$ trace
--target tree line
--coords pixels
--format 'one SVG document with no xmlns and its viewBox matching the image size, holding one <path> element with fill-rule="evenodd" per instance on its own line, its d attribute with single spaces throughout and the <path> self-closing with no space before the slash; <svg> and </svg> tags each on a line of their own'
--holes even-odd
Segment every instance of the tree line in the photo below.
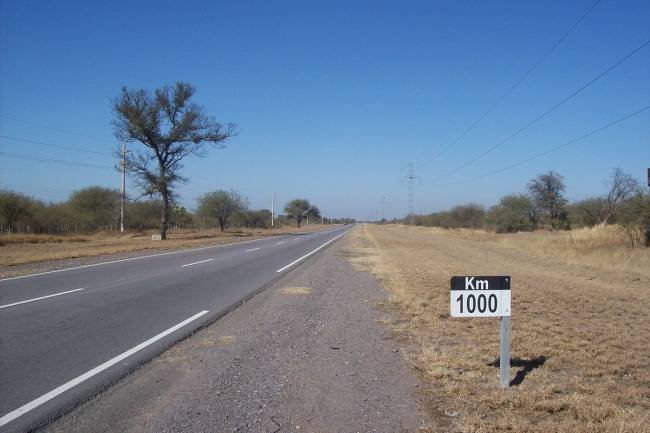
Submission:
<svg viewBox="0 0 650 433">
<path fill-rule="evenodd" d="M 106 232 L 118 231 L 120 226 L 120 194 L 117 190 L 98 186 L 92 186 L 73 192 L 66 201 L 55 203 L 46 203 L 19 192 L 8 190 L 0 190 L 0 233 L 33 233 L 56 234 Z M 197 208 L 192 212 L 178 203 L 171 203 L 166 228 L 179 229 L 185 228 L 198 229 L 218 228 L 223 231 L 229 228 L 269 228 L 271 224 L 271 211 L 267 209 L 250 209 L 248 200 L 236 191 L 217 190 L 200 196 L 197 201 Z M 125 204 L 125 229 L 138 232 L 159 228 L 162 205 L 159 200 L 127 200 Z M 274 223 L 279 226 L 293 224 L 300 226 L 305 222 L 312 223 L 322 223 L 322 218 L 319 208 L 305 199 L 295 199 L 288 202 L 284 209 L 286 213 L 276 216 Z"/>
<path fill-rule="evenodd" d="M 624 229 L 632 246 L 643 244 L 650 247 L 650 194 L 642 188 L 638 181 L 619 168 L 615 168 L 607 182 L 607 191 L 602 195 L 588 198 L 570 203 L 565 196 L 566 189 L 563 176 L 553 171 L 543 173 L 530 180 L 526 186 L 526 193 L 509 194 L 501 198 L 497 204 L 488 208 L 476 203 L 463 204 L 449 210 L 425 215 L 414 215 L 413 219 L 414 225 L 432 226 L 451 228 L 489 229 L 502 233 L 507 233 L 545 229 L 552 230 L 567 230 L 573 227 L 591 227 L 601 224 L 617 224 Z M 408 218 L 402 221 L 408 224 Z"/>
<path fill-rule="evenodd" d="M 206 114 L 204 108 L 192 100 L 196 90 L 191 84 L 180 81 L 171 86 L 165 86 L 154 90 L 122 88 L 118 96 L 111 103 L 114 116 L 112 122 L 116 137 L 120 143 L 135 143 L 139 145 L 126 153 L 117 148 L 114 153 L 121 161 L 120 166 L 131 178 L 143 201 L 127 201 L 125 208 L 125 228 L 131 230 L 159 229 L 162 240 L 166 239 L 169 228 L 200 228 L 219 227 L 222 232 L 229 227 L 268 228 L 271 224 L 271 213 L 268 209 L 251 210 L 247 200 L 237 192 L 220 190 L 204 194 L 198 200 L 198 207 L 194 213 L 179 205 L 178 186 L 189 180 L 182 175 L 183 161 L 189 157 L 205 157 L 209 148 L 222 149 L 225 142 L 237 134 L 237 127 L 232 123 L 222 124 Z M 45 203 L 15 191 L 0 190 L 0 232 L 58 233 L 112 231 L 119 227 L 120 197 L 117 190 L 94 186 L 74 192 L 67 201 L 60 203 Z M 296 223 L 299 228 L 303 222 L 315 222 L 322 218 L 319 208 L 305 199 L 293 199 L 284 208 L 285 214 L 277 217 L 278 224 Z"/>
</svg>

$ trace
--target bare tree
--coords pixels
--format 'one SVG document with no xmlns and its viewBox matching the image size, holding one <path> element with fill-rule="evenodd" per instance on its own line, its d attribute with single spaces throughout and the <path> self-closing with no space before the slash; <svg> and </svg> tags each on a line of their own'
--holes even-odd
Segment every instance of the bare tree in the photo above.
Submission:
<svg viewBox="0 0 650 433">
<path fill-rule="evenodd" d="M 642 191 L 638 182 L 631 176 L 623 172 L 622 168 L 615 168 L 608 183 L 610 187 L 607 195 L 603 203 L 602 222 L 606 224 L 610 218 L 615 217 L 620 211 L 623 205 L 630 199 L 638 194 Z"/>
<path fill-rule="evenodd" d="M 540 225 L 544 224 L 544 218 L 548 219 L 552 229 L 558 228 L 561 222 L 566 220 L 566 208 L 567 201 L 564 196 L 565 188 L 562 175 L 553 171 L 550 171 L 539 175 L 528 183 L 528 189 L 538 214 Z"/>
<path fill-rule="evenodd" d="M 231 124 L 223 125 L 205 114 L 203 108 L 190 101 L 196 89 L 188 83 L 178 82 L 172 87 L 157 88 L 153 94 L 146 90 L 130 90 L 124 87 L 119 96 L 113 102 L 115 135 L 121 142 L 140 142 L 146 148 L 127 154 L 126 169 L 141 189 L 144 195 L 159 197 L 162 205 L 160 223 L 160 233 L 162 240 L 166 238 L 171 206 L 176 198 L 175 188 L 179 184 L 188 180 L 180 174 L 183 159 L 189 156 L 203 157 L 206 153 L 206 144 L 215 148 L 223 148 L 223 142 L 235 134 L 235 126 Z"/>
</svg>

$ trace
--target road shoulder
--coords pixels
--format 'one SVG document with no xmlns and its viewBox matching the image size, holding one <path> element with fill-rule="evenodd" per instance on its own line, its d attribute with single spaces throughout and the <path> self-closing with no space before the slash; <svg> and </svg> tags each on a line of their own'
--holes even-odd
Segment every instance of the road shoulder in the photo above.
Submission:
<svg viewBox="0 0 650 433">
<path fill-rule="evenodd" d="M 386 300 L 386 294 L 369 275 L 354 270 L 345 258 L 350 254 L 345 240 L 334 244 L 222 319 L 178 344 L 108 390 L 47 427 L 45 431 L 60 432 L 91 431 L 95 432 L 258 431 L 299 431 L 338 432 L 345 431 L 390 432 L 417 431 L 422 424 L 423 415 L 418 408 L 418 379 L 404 360 L 401 347 L 380 322 L 386 319 L 385 314 L 376 309 L 376 305 Z"/>
</svg>

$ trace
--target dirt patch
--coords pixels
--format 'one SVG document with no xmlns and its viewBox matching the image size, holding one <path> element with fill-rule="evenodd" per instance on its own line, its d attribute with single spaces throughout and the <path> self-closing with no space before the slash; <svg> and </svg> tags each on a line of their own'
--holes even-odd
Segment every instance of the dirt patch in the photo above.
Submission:
<svg viewBox="0 0 650 433">
<path fill-rule="evenodd" d="M 312 290 L 312 289 L 305 287 L 287 287 L 285 288 L 280 288 L 279 292 L 286 295 L 304 295 L 311 294 Z"/>
<path fill-rule="evenodd" d="M 412 364 L 428 381 L 426 393 L 431 396 L 429 409 L 435 415 L 451 420 L 450 430 L 472 432 L 514 431 L 519 432 L 642 432 L 650 420 L 650 290 L 650 268 L 631 268 L 624 259 L 618 268 L 615 261 L 606 267 L 595 267 L 590 254 L 566 255 L 562 253 L 553 254 L 491 234 L 458 233 L 418 227 L 365 225 L 351 235 L 359 257 L 349 259 L 359 268 L 370 271 L 392 293 L 388 306 L 402 318 L 390 325 L 395 333 L 418 349 L 407 354 Z M 449 276 L 462 274 L 513 275 L 511 388 L 505 392 L 498 389 L 499 319 L 461 319 L 449 317 Z M 647 259 L 641 254 L 638 258 L 642 262 Z"/>
</svg>

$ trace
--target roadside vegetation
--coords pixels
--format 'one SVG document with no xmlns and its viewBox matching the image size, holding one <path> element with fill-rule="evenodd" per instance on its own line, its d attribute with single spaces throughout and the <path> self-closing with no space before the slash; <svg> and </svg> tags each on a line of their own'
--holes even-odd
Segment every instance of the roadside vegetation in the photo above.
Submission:
<svg viewBox="0 0 650 433">
<path fill-rule="evenodd" d="M 193 212 L 178 204 L 172 205 L 166 230 L 167 238 L 166 242 L 152 241 L 152 235 L 160 233 L 160 223 L 161 203 L 155 200 L 125 201 L 125 234 L 120 233 L 120 196 L 118 191 L 94 185 L 72 193 L 68 200 L 56 203 L 46 203 L 14 191 L 0 190 L 0 275 L 7 277 L 15 272 L 10 267 L 47 261 L 147 250 L 167 250 L 223 243 L 293 232 L 318 230 L 333 224 L 350 223 L 352 219 L 323 218 L 317 207 L 302 199 L 287 202 L 287 208 L 292 213 L 276 215 L 271 226 L 272 217 L 269 209 L 250 209 L 246 198 L 237 191 L 218 190 L 206 193 L 198 198 L 196 208 Z M 304 211 L 294 207 L 296 202 L 309 204 Z"/>
<path fill-rule="evenodd" d="M 619 230 L 623 235 L 624 242 L 631 246 L 645 245 L 650 248 L 650 196 L 634 178 L 619 169 L 614 169 L 606 183 L 607 189 L 603 195 L 569 203 L 565 196 L 565 185 L 562 175 L 552 171 L 540 174 L 528 183 L 527 192 L 506 195 L 495 205 L 487 209 L 481 205 L 472 203 L 457 206 L 450 210 L 424 215 L 414 215 L 413 220 L 415 225 L 432 227 L 451 228 L 483 229 L 503 233 L 528 232 L 538 230 L 565 231 L 578 228 L 592 228 L 602 225 L 616 228 L 602 233 Z M 614 236 L 618 242 L 622 237 Z"/>
<path fill-rule="evenodd" d="M 649 321 L 650 249 L 631 247 L 624 232 L 613 225 L 600 225 L 569 231 L 540 230 L 515 233 L 500 233 L 478 229 L 423 227 L 367 224 L 354 231 L 350 241 L 354 252 L 349 259 L 359 268 L 371 272 L 389 292 L 387 324 L 405 344 L 405 355 L 425 381 L 425 405 L 434 417 L 430 431 L 491 432 L 644 432 L 650 420 L 650 370 Z M 462 319 L 449 317 L 449 278 L 454 275 L 512 275 L 512 340 L 511 387 L 503 392 L 498 387 L 499 319 Z"/>
<path fill-rule="evenodd" d="M 152 241 L 151 235 L 159 233 L 160 205 L 159 201 L 127 201 L 125 209 L 125 234 L 119 232 L 119 193 L 115 190 L 96 186 L 82 189 L 73 193 L 68 200 L 57 203 L 45 203 L 14 191 L 0 190 L 0 266 L 12 266 L 49 260 L 64 259 L 153 249 L 161 250 L 231 242 L 238 240 L 293 232 L 318 230 L 332 224 L 351 223 L 353 219 L 322 218 L 316 206 L 309 205 L 305 213 L 297 213 L 276 215 L 271 226 L 271 211 L 267 209 L 249 209 L 247 199 L 236 191 L 225 191 L 219 190 L 204 194 L 197 200 L 197 209 L 193 212 L 177 204 L 172 206 L 168 223 L 168 242 Z"/>
</svg>

